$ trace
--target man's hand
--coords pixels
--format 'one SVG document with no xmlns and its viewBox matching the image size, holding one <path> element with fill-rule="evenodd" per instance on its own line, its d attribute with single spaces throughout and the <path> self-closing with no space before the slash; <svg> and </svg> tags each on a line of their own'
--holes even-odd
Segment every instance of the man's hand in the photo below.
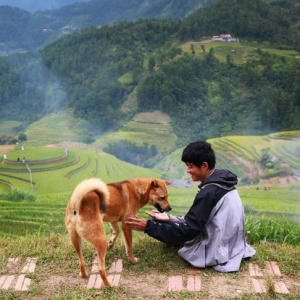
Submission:
<svg viewBox="0 0 300 300">
<path fill-rule="evenodd" d="M 159 221 L 165 222 L 169 222 L 170 221 L 170 217 L 164 212 L 165 213 L 160 213 L 160 212 L 156 210 L 151 210 L 153 211 L 147 211 L 146 213 L 153 218 Z"/>
<path fill-rule="evenodd" d="M 125 223 L 130 229 L 140 231 L 145 231 L 147 222 L 147 220 L 141 217 L 136 216 L 134 217 L 129 217 L 125 222 Z"/>
</svg>

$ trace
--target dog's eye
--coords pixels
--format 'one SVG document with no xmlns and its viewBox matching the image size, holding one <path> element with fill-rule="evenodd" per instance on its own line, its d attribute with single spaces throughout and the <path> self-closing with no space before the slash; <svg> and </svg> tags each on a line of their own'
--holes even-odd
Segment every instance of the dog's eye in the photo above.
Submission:
<svg viewBox="0 0 300 300">
<path fill-rule="evenodd" d="M 162 200 L 165 200 L 166 197 L 164 196 L 159 198 Z"/>
</svg>

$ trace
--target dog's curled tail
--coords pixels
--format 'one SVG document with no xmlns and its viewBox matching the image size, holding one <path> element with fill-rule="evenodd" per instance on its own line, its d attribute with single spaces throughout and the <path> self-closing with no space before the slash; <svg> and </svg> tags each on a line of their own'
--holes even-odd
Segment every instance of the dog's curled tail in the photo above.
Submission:
<svg viewBox="0 0 300 300">
<path fill-rule="evenodd" d="M 107 185 L 101 180 L 97 178 L 91 178 L 82 181 L 76 186 L 71 197 L 71 204 L 74 211 L 74 212 L 78 212 L 82 205 L 83 200 L 88 201 L 88 199 L 86 199 L 87 194 L 91 192 L 95 192 L 98 196 L 100 200 L 100 208 L 103 213 L 105 213 L 109 202 L 110 194 Z"/>
</svg>

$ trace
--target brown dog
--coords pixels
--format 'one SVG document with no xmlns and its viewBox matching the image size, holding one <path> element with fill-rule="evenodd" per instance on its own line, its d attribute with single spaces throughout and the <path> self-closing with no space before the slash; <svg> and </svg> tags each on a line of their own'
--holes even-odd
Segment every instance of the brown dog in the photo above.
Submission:
<svg viewBox="0 0 300 300">
<path fill-rule="evenodd" d="M 72 242 L 79 258 L 80 276 L 84 278 L 88 276 L 82 252 L 81 243 L 81 236 L 94 245 L 98 254 L 99 268 L 99 272 L 103 281 L 106 286 L 112 286 L 106 275 L 105 268 L 105 258 L 107 247 L 106 236 L 103 221 L 110 222 L 112 233 L 108 245 L 112 247 L 119 233 L 119 229 L 118 222 L 122 222 L 122 228 L 127 255 L 129 260 L 133 263 L 137 263 L 138 259 L 133 256 L 132 247 L 132 231 L 125 225 L 125 221 L 129 217 L 135 216 L 138 210 L 146 204 L 150 204 L 154 206 L 161 212 L 171 210 L 168 200 L 167 181 L 156 179 L 132 179 L 120 182 L 106 184 L 99 179 L 93 178 L 82 181 L 77 185 L 71 197 L 66 210 L 65 223 L 69 233 Z"/>
</svg>

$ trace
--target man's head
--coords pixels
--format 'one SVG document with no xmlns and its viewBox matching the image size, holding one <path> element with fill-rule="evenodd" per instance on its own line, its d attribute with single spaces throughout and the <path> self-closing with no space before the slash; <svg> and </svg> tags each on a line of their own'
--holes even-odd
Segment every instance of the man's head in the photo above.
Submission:
<svg viewBox="0 0 300 300">
<path fill-rule="evenodd" d="M 204 141 L 196 141 L 198 142 L 193 142 L 188 145 L 183 151 L 182 156 L 182 160 L 187 166 L 187 171 L 191 176 L 193 181 L 198 181 L 198 180 L 202 181 L 211 173 L 215 166 L 216 161 L 215 154 L 210 144 Z"/>
</svg>

